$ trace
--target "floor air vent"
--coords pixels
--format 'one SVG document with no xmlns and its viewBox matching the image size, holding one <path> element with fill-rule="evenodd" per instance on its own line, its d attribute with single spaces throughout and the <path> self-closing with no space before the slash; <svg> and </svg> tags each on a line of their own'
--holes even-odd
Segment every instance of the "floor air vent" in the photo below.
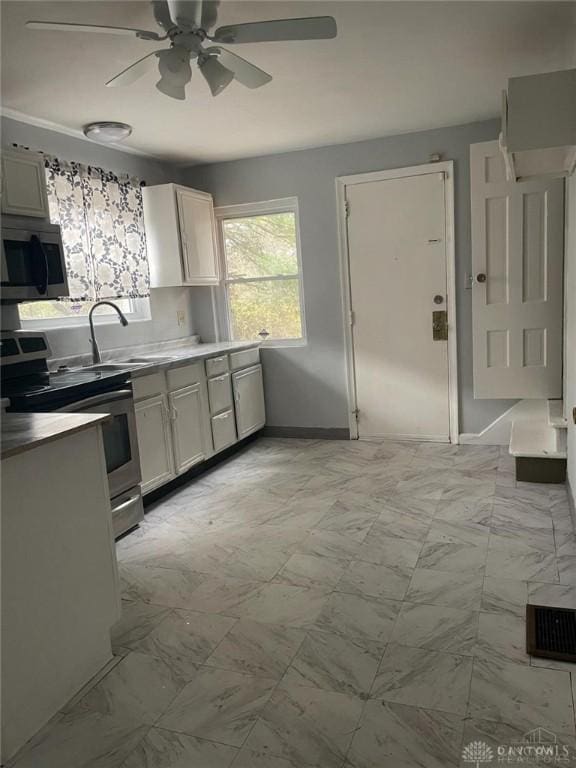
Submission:
<svg viewBox="0 0 576 768">
<path fill-rule="evenodd" d="M 533 605 L 527 605 L 526 618 L 527 642 L 527 653 L 534 656 L 571 662 L 576 662 L 576 609 L 548 607 Z"/>
</svg>

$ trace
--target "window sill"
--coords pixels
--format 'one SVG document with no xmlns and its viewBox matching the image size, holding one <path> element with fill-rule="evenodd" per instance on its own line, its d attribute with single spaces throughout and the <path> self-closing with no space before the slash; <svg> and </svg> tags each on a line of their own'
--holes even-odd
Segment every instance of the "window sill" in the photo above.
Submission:
<svg viewBox="0 0 576 768">
<path fill-rule="evenodd" d="M 278 349 L 303 347 L 307 346 L 307 339 L 293 339 L 288 340 L 276 340 L 266 341 L 262 342 L 261 347 L 263 349 L 272 349 L 276 348 Z"/>
</svg>

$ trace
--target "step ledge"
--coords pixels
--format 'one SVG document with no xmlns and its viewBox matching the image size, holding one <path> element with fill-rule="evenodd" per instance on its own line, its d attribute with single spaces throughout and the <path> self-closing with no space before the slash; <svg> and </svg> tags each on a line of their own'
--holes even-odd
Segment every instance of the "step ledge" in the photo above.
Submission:
<svg viewBox="0 0 576 768">
<path fill-rule="evenodd" d="M 554 459 L 565 459 L 567 455 L 565 450 L 558 450 L 556 439 L 556 431 L 545 423 L 539 422 L 519 421 L 512 424 L 509 452 L 513 457 L 524 457 Z"/>
<path fill-rule="evenodd" d="M 547 421 L 549 426 L 555 429 L 567 429 L 568 425 L 568 420 L 564 417 L 563 406 L 563 400 L 557 399 L 555 400 L 548 400 L 547 407 L 548 417 Z"/>
</svg>

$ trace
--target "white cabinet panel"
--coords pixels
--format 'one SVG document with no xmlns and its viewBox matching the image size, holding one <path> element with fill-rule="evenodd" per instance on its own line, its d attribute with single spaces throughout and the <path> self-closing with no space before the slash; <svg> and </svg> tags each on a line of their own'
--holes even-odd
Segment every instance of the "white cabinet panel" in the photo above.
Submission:
<svg viewBox="0 0 576 768">
<path fill-rule="evenodd" d="M 215 225 L 212 199 L 210 195 L 181 187 L 176 187 L 176 193 L 178 209 L 184 273 L 184 282 L 191 285 L 214 284 L 219 281 L 219 273 L 215 239 Z"/>
<path fill-rule="evenodd" d="M 165 395 L 158 395 L 151 398 L 135 403 L 135 410 L 142 478 L 142 493 L 148 492 L 170 480 L 174 475 L 172 467 L 172 456 L 167 402 Z"/>
<path fill-rule="evenodd" d="M 261 365 L 256 365 L 233 374 L 233 384 L 238 438 L 241 439 L 251 434 L 264 426 L 265 422 L 265 410 L 262 371 Z"/>
<path fill-rule="evenodd" d="M 258 364 L 260 359 L 259 349 L 258 347 L 236 352 L 230 354 L 230 366 L 233 371 L 242 369 L 254 365 Z"/>
<path fill-rule="evenodd" d="M 232 408 L 233 403 L 230 374 L 228 373 L 208 380 L 208 388 L 210 408 L 210 413 L 214 415 L 228 409 Z"/>
<path fill-rule="evenodd" d="M 228 356 L 226 355 L 205 359 L 206 375 L 209 377 L 217 376 L 221 374 L 226 373 L 229 369 Z"/>
<path fill-rule="evenodd" d="M 143 203 L 148 255 L 150 267 L 151 287 L 163 287 L 193 285 L 213 285 L 219 283 L 219 268 L 216 243 L 216 231 L 212 198 L 210 194 L 174 184 L 143 187 Z"/>
<path fill-rule="evenodd" d="M 204 379 L 204 372 L 202 362 L 191 363 L 167 370 L 166 377 L 169 391 L 173 391 L 179 389 L 195 384 Z"/>
<path fill-rule="evenodd" d="M 236 442 L 236 429 L 234 421 L 234 413 L 232 409 L 215 416 L 211 418 L 213 441 L 215 453 L 220 451 Z"/>
<path fill-rule="evenodd" d="M 169 394 L 169 405 L 172 424 L 175 467 L 177 473 L 181 473 L 207 458 L 207 449 L 205 437 L 205 404 L 202 395 L 202 385 L 198 383 Z"/>
<path fill-rule="evenodd" d="M 44 162 L 42 155 L 26 151 L 21 151 L 7 148 L 2 150 L 2 213 L 24 216 L 33 216 L 49 219 L 49 211 L 46 190 L 46 184 Z"/>
</svg>

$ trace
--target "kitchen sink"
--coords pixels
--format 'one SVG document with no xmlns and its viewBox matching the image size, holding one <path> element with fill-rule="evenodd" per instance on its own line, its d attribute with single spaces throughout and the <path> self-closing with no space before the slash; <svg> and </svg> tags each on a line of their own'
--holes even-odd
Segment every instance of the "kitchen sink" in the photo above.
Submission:
<svg viewBox="0 0 576 768">
<path fill-rule="evenodd" d="M 122 361 L 92 364 L 83 367 L 84 369 L 103 372 L 108 371 L 123 370 L 127 370 L 170 361 L 172 359 L 168 357 L 142 358 L 140 357 L 133 357 Z"/>
</svg>

